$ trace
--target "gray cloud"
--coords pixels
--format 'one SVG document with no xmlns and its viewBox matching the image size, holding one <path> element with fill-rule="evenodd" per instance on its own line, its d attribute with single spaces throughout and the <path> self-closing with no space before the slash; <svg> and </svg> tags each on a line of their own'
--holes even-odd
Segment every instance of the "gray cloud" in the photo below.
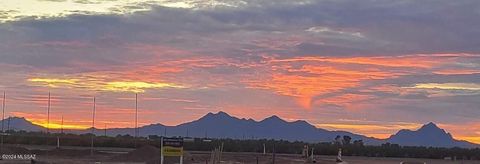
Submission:
<svg viewBox="0 0 480 164">
<path fill-rule="evenodd" d="M 99 45 L 105 44 L 105 38 L 116 43 L 142 42 L 152 44 L 167 44 L 178 47 L 193 49 L 208 38 L 212 45 L 207 45 L 210 51 L 223 52 L 220 48 L 224 47 L 241 48 L 242 45 L 222 45 L 222 42 L 246 44 L 252 44 L 253 37 L 242 38 L 245 33 L 254 32 L 267 36 L 272 35 L 295 35 L 303 37 L 302 43 L 283 52 L 292 55 L 313 55 L 311 54 L 341 56 L 364 55 L 385 55 L 421 53 L 479 53 L 480 49 L 476 46 L 480 41 L 477 37 L 468 36 L 480 36 L 480 22 L 476 19 L 479 15 L 475 7 L 479 2 L 466 0 L 453 2 L 449 1 L 360 1 L 341 0 L 339 1 L 313 1 L 302 4 L 295 4 L 286 2 L 278 3 L 247 1 L 243 7 L 230 7 L 205 10 L 176 9 L 164 7 L 154 7 L 152 11 L 138 12 L 132 15 L 121 16 L 113 15 L 74 15 L 64 18 L 51 18 L 43 20 L 25 20 L 1 25 L 0 35 L 15 35 L 5 38 L 20 37 L 26 34 L 32 42 L 41 41 L 64 41 L 77 40 L 89 42 Z M 320 26 L 339 31 L 354 31 L 366 37 L 355 41 L 340 38 L 345 34 L 335 33 L 313 37 L 305 29 Z M 5 31 L 5 26 L 16 29 L 14 34 L 4 34 L 12 31 Z M 260 52 L 276 52 L 268 49 Z M 234 3 L 227 1 L 223 3 Z"/>
</svg>

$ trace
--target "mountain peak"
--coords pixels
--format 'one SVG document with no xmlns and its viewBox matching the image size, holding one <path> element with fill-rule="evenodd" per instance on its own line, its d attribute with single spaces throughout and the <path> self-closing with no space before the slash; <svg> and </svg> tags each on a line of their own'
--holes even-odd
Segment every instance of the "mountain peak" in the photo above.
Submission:
<svg viewBox="0 0 480 164">
<path fill-rule="evenodd" d="M 13 120 L 27 120 L 23 117 L 12 116 L 4 119 L 6 120 L 10 119 Z"/>
<path fill-rule="evenodd" d="M 428 122 L 430 123 L 424 125 L 416 131 L 426 131 L 431 132 L 438 131 L 444 133 L 445 133 L 445 131 L 437 126 L 435 123 L 431 122 Z"/>
<path fill-rule="evenodd" d="M 220 112 L 214 113 L 210 112 L 206 115 L 204 116 L 229 116 L 229 117 L 231 116 L 227 113 L 222 111 L 218 111 Z"/>
<path fill-rule="evenodd" d="M 421 128 L 421 129 L 424 128 L 438 128 L 439 130 L 439 128 L 435 123 L 431 122 L 430 122 L 426 124 L 424 124 Z"/>
<path fill-rule="evenodd" d="M 222 120 L 231 119 L 235 118 L 226 113 L 222 111 L 218 111 L 220 112 L 214 113 L 210 112 L 204 116 L 199 119 L 200 120 Z"/>
<path fill-rule="evenodd" d="M 275 115 L 273 115 L 269 117 L 264 119 L 263 121 L 262 119 L 262 123 L 264 121 L 277 121 L 275 122 L 281 121 L 285 121 L 279 117 Z"/>
<path fill-rule="evenodd" d="M 231 117 L 228 113 L 221 111 L 218 112 L 214 115 L 222 116 L 226 116 Z"/>
</svg>

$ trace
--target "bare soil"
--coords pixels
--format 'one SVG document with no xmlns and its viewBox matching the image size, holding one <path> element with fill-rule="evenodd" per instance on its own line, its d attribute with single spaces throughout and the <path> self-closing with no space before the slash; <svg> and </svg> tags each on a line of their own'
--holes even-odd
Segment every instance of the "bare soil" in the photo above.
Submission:
<svg viewBox="0 0 480 164">
<path fill-rule="evenodd" d="M 142 164 L 158 164 L 160 161 L 160 150 L 152 146 L 145 146 L 134 150 L 118 153 L 107 153 L 109 148 L 104 148 L 100 151 L 95 151 L 92 156 L 89 149 L 85 147 L 56 149 L 49 148 L 35 149 L 26 149 L 25 147 L 11 146 L 5 146 L 2 151 L 2 154 L 36 154 L 35 164 L 42 164 L 46 163 L 57 164 Z M 456 161 L 446 160 L 424 159 L 392 158 L 349 157 L 343 157 L 344 163 L 335 163 L 335 156 L 315 156 L 315 163 L 320 164 L 399 164 L 404 161 L 407 164 L 421 164 L 425 163 L 430 164 L 480 164 L 480 161 Z M 221 164 L 269 164 L 273 163 L 272 154 L 246 153 L 238 153 L 226 152 L 222 154 Z M 191 152 L 186 152 L 184 156 L 184 164 L 208 164 L 211 156 L 211 152 L 201 152 L 193 151 Z M 275 164 L 298 164 L 307 163 L 305 159 L 301 158 L 300 155 L 284 154 L 276 154 L 275 159 Z M 31 160 L 0 160 L 0 164 L 14 164 L 31 163 Z M 179 163 L 179 157 L 165 157 L 165 164 L 170 164 Z M 111 152 L 118 152 L 118 148 L 111 148 Z"/>
</svg>

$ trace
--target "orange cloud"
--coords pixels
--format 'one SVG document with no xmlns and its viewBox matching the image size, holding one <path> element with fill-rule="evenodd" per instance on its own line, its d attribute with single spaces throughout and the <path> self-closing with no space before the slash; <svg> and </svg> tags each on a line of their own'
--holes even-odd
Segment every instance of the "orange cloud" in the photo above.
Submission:
<svg viewBox="0 0 480 164">
<path fill-rule="evenodd" d="M 357 80 L 343 80 L 327 79 L 330 77 L 326 77 L 325 79 L 318 77 L 309 77 L 294 75 L 274 74 L 271 79 L 266 82 L 250 82 L 250 85 L 255 88 L 268 89 L 273 90 L 277 93 L 282 95 L 291 96 L 296 98 L 299 104 L 306 108 L 310 108 L 312 98 L 316 95 L 328 93 L 340 90 L 345 88 L 357 86 Z"/>
<path fill-rule="evenodd" d="M 369 57 L 300 57 L 281 59 L 272 59 L 267 62 L 267 66 L 271 67 L 269 78 L 249 80 L 244 81 L 252 88 L 266 89 L 271 90 L 281 95 L 295 97 L 299 105 L 307 109 L 311 108 L 314 97 L 337 92 L 347 89 L 361 86 L 364 82 L 382 79 L 392 79 L 404 75 L 415 74 L 422 71 L 429 72 L 434 68 L 453 61 L 465 55 L 445 54 L 441 54 L 429 56 L 420 54 L 420 55 L 391 56 Z M 326 104 L 333 103 L 344 106 L 352 102 L 363 100 L 368 98 L 368 96 L 362 95 L 347 94 L 334 97 L 326 98 L 316 101 L 316 104 Z"/>
<path fill-rule="evenodd" d="M 318 104 L 320 105 L 325 104 L 329 104 L 341 106 L 347 109 L 361 109 L 362 101 L 367 101 L 367 100 L 375 98 L 374 96 L 368 95 L 354 94 L 348 93 L 346 94 L 341 94 L 341 95 L 324 98 L 319 99 L 314 102 L 314 104 Z"/>
</svg>

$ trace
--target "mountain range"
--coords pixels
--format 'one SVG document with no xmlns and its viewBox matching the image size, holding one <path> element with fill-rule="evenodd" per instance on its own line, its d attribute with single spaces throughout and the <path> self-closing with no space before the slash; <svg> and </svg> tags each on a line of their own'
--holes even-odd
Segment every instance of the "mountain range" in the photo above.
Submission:
<svg viewBox="0 0 480 164">
<path fill-rule="evenodd" d="M 316 142 L 331 142 L 337 136 L 349 135 L 354 140 L 361 140 L 368 145 L 379 145 L 387 142 L 407 146 L 447 147 L 457 147 L 470 148 L 479 147 L 479 145 L 465 141 L 455 140 L 451 134 L 440 128 L 433 123 L 426 124 L 417 130 L 411 130 L 403 129 L 386 139 L 379 139 L 344 131 L 331 131 L 316 127 L 305 121 L 300 120 L 291 122 L 286 121 L 276 116 L 271 116 L 260 121 L 256 121 L 252 119 L 236 118 L 224 112 L 209 113 L 197 120 L 185 123 L 175 126 L 167 126 L 160 124 L 152 124 L 139 127 L 139 136 L 155 135 L 166 136 L 178 136 L 214 138 L 253 139 L 271 139 L 295 141 Z M 34 124 L 23 118 L 15 117 L 11 117 L 10 120 L 9 128 L 14 130 L 37 131 L 42 131 L 46 128 Z M 109 136 L 123 135 L 128 134 L 134 136 L 135 128 L 111 128 L 106 130 L 104 129 L 95 129 L 95 135 L 104 135 L 106 131 Z M 92 128 L 83 130 L 65 130 L 65 132 L 78 134 L 85 133 L 90 133 Z M 5 130 L 6 126 L 7 119 L 5 121 Z"/>
</svg>

